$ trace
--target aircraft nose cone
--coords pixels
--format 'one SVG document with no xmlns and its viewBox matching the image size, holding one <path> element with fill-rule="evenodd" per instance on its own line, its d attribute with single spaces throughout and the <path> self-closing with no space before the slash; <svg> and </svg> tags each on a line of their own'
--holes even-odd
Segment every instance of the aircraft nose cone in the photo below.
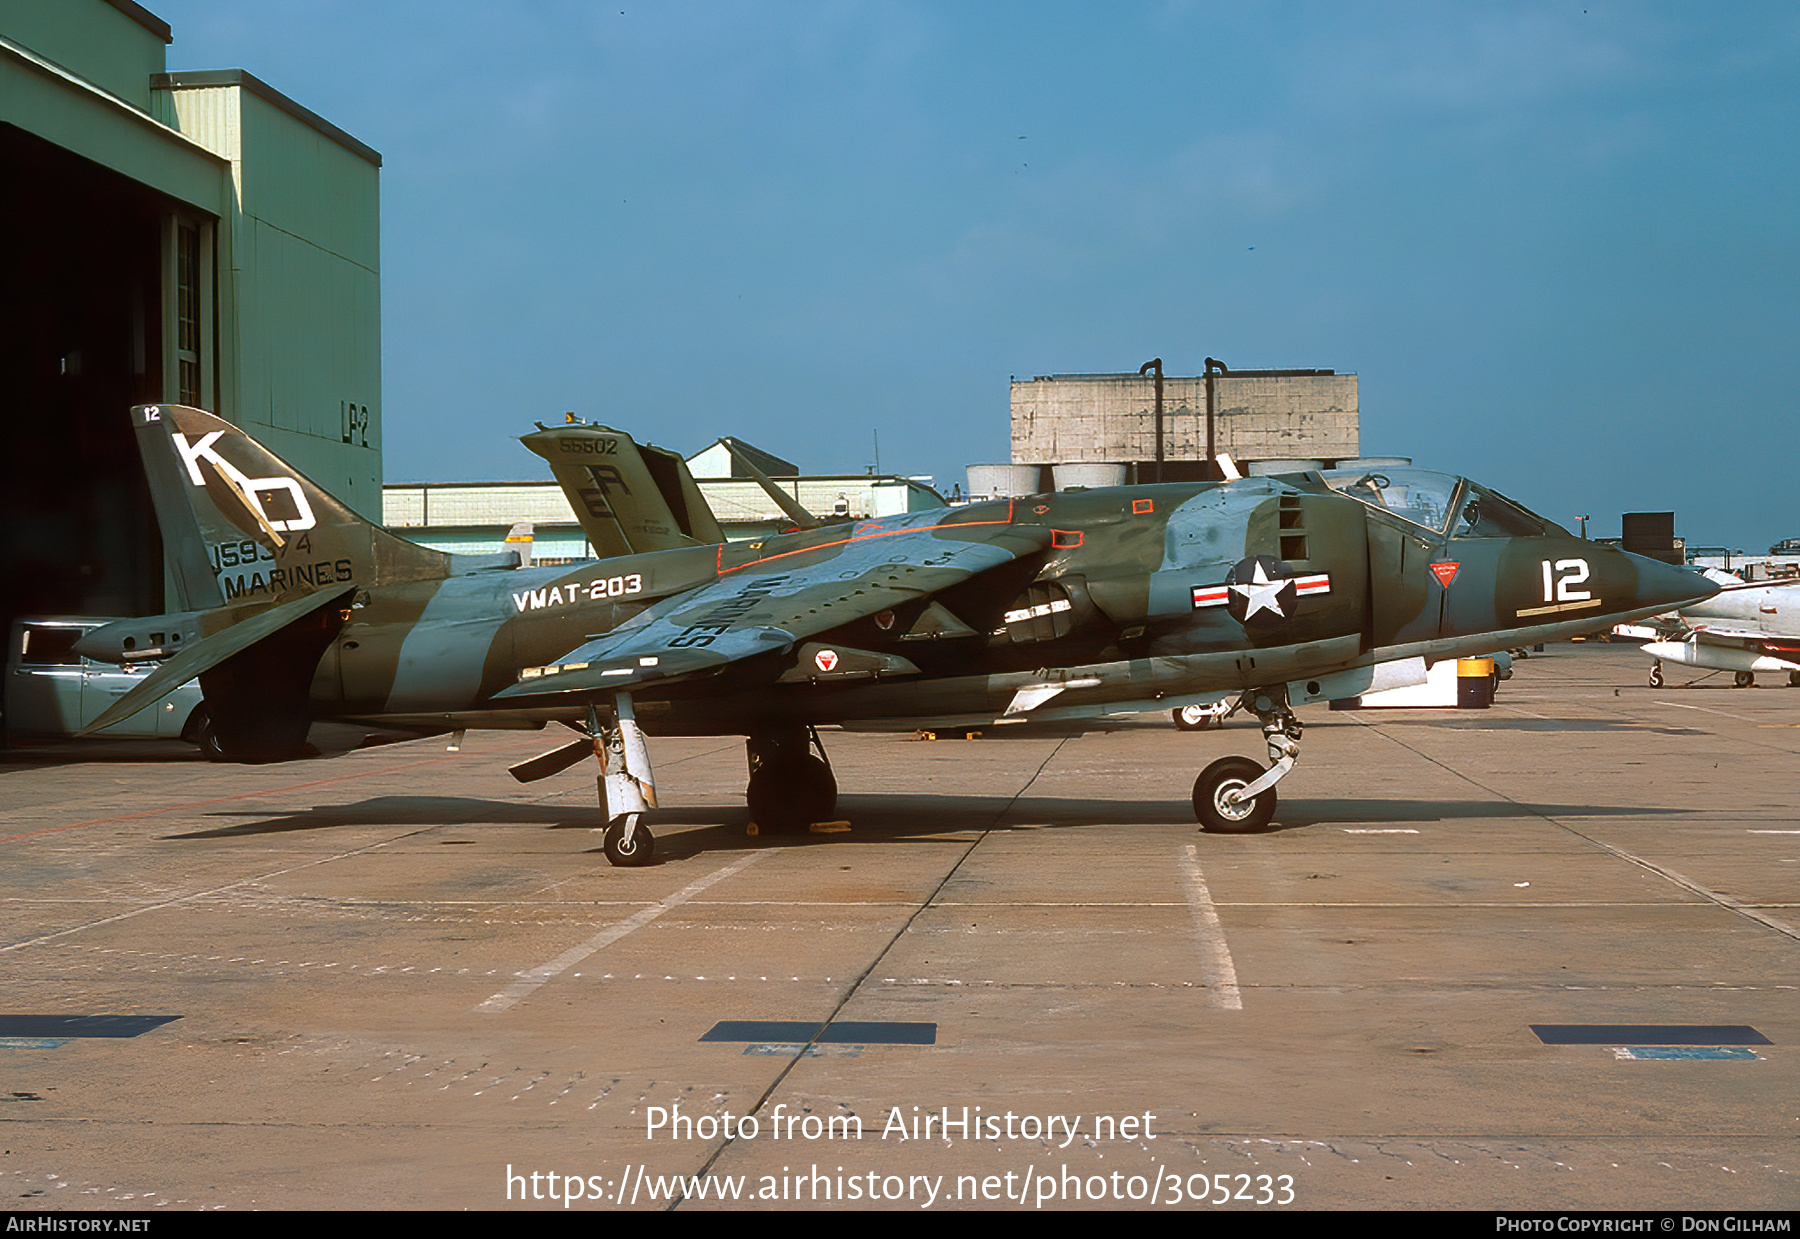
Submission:
<svg viewBox="0 0 1800 1239">
<path fill-rule="evenodd" d="M 1633 609 L 1670 610 L 1706 599 L 1719 592 L 1719 586 L 1697 571 L 1632 554 L 1626 554 L 1626 558 L 1637 571 Z"/>
</svg>

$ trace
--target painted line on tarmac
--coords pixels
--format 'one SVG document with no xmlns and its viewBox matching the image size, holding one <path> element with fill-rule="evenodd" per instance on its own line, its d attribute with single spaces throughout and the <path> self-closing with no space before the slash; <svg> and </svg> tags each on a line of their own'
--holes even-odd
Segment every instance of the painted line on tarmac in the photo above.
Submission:
<svg viewBox="0 0 1800 1239">
<path fill-rule="evenodd" d="M 0 838 L 0 843 L 12 842 L 84 827 L 131 820 L 247 799 L 279 795 L 284 793 L 364 778 L 377 777 L 446 761 L 465 760 L 459 752 L 442 757 L 421 760 L 370 771 L 359 771 L 333 777 L 161 807 L 37 830 Z M 493 751 L 505 752 L 528 746 L 524 743 L 515 743 Z M 531 742 L 533 748 L 539 742 Z"/>
<path fill-rule="evenodd" d="M 510 986 L 473 1008 L 475 1013 L 496 1013 L 505 1011 L 566 970 L 599 950 L 658 918 L 668 911 L 686 902 L 710 886 L 739 872 L 769 853 L 755 852 L 696 881 L 659 902 L 603 930 L 591 938 L 556 957 L 524 973 Z"/>
<path fill-rule="evenodd" d="M 1800 929 L 1766 913 L 1759 908 L 1712 889 L 1676 871 L 1577 829 L 1559 817 L 1511 797 L 1386 732 L 1380 732 L 1385 738 L 1427 762 L 1507 803 L 1517 806 L 1598 849 L 1659 876 L 1676 886 L 1704 900 L 1749 919 L 1791 939 L 1800 941 Z M 1720 714 L 1725 712 L 1677 703 L 1658 703 Z"/>
<path fill-rule="evenodd" d="M 1662 701 L 1656 701 L 1654 704 L 1671 708 L 1680 708 L 1700 711 L 1734 719 L 1739 721 L 1754 722 L 1755 720 L 1746 716 L 1716 709 L 1688 704 Z"/>
<path fill-rule="evenodd" d="M 1234 966 L 1217 912 L 1198 862 L 1196 845 L 1187 843 L 1183 860 L 1188 880 L 1188 900 L 1202 948 L 1206 967 L 1209 1004 L 1223 1009 L 1242 1010 L 1242 1001 Z"/>
<path fill-rule="evenodd" d="M 93 928 L 134 918 L 147 913 L 177 906 L 244 886 L 263 882 L 270 879 L 369 852 L 435 828 L 429 827 L 390 839 L 222 885 L 52 932 L 1 947 L 0 952 L 11 951 L 52 940 Z"/>
</svg>

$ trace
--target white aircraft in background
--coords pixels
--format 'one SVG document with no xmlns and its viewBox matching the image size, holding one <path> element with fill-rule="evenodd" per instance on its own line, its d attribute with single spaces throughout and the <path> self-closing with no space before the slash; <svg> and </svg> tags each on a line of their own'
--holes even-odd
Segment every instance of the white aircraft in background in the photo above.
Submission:
<svg viewBox="0 0 1800 1239">
<path fill-rule="evenodd" d="M 1661 626 L 1620 625 L 1613 631 L 1622 636 L 1649 640 L 1642 650 L 1655 660 L 1648 681 L 1653 688 L 1664 685 L 1663 662 L 1708 670 L 1734 672 L 1735 687 L 1751 687 L 1757 672 L 1788 672 L 1788 685 L 1800 687 L 1800 580 L 1780 583 L 1747 583 L 1731 574 L 1710 568 L 1705 575 L 1723 587 L 1717 595 L 1663 619 Z"/>
</svg>

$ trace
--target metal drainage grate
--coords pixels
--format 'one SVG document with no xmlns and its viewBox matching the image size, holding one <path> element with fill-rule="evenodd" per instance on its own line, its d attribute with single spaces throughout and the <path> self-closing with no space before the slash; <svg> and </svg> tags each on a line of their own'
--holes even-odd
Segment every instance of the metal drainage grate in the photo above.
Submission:
<svg viewBox="0 0 1800 1239">
<path fill-rule="evenodd" d="M 1774 1043 L 1752 1027 L 1745 1025 L 1529 1025 L 1544 1045 L 1708 1046 L 1749 1045 L 1769 1045 Z"/>
<path fill-rule="evenodd" d="M 703 1042 L 753 1042 L 798 1045 L 815 1044 L 859 1044 L 936 1045 L 936 1024 L 919 1022 L 835 1022 L 828 1024 L 804 1021 L 720 1021 L 699 1039 Z"/>
<path fill-rule="evenodd" d="M 182 1017 L 175 1015 L 82 1015 L 60 1014 L 0 1014 L 0 1038 L 133 1038 Z"/>
</svg>

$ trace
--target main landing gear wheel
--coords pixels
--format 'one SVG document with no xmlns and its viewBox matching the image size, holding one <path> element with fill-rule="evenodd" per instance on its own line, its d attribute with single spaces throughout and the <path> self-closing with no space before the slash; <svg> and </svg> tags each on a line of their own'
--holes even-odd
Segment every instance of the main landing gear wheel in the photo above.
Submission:
<svg viewBox="0 0 1800 1239">
<path fill-rule="evenodd" d="M 1734 676 L 1734 687 L 1738 688 L 1755 687 L 1754 673 L 1748 671 L 1737 671 Z"/>
<path fill-rule="evenodd" d="M 629 840 L 625 839 L 627 822 L 622 819 L 609 824 L 604 831 L 602 841 L 603 852 L 611 864 L 617 867 L 635 867 L 648 865 L 652 862 L 654 851 L 654 838 L 650 830 L 640 822 L 631 833 Z"/>
<path fill-rule="evenodd" d="M 814 822 L 829 820 L 835 811 L 837 788 L 834 776 L 825 761 L 810 753 L 782 753 L 761 763 L 750 777 L 745 796 L 752 819 L 762 829 L 774 833 L 789 833 L 803 831 Z"/>
<path fill-rule="evenodd" d="M 1659 661 L 1654 663 L 1648 678 L 1649 687 L 1659 688 L 1664 685 L 1664 676 L 1662 665 Z"/>
<path fill-rule="evenodd" d="M 1205 768 L 1196 781 L 1193 793 L 1194 810 L 1205 831 L 1217 833 L 1249 833 L 1263 830 L 1273 818 L 1277 800 L 1274 788 L 1270 787 L 1252 799 L 1234 801 L 1231 797 L 1265 774 L 1264 768 L 1252 759 L 1234 756 L 1220 759 Z"/>
<path fill-rule="evenodd" d="M 1788 677 L 1788 687 L 1800 687 L 1800 672 L 1794 671 L 1790 671 Z"/>
<path fill-rule="evenodd" d="M 199 709 L 198 718 L 195 724 L 192 741 L 207 760 L 215 762 L 225 762 L 230 760 L 209 711 L 202 705 Z"/>
<path fill-rule="evenodd" d="M 1205 730 L 1214 720 L 1214 714 L 1205 707 L 1189 706 L 1177 709 L 1172 712 L 1175 727 L 1179 730 L 1188 731 Z"/>
</svg>

